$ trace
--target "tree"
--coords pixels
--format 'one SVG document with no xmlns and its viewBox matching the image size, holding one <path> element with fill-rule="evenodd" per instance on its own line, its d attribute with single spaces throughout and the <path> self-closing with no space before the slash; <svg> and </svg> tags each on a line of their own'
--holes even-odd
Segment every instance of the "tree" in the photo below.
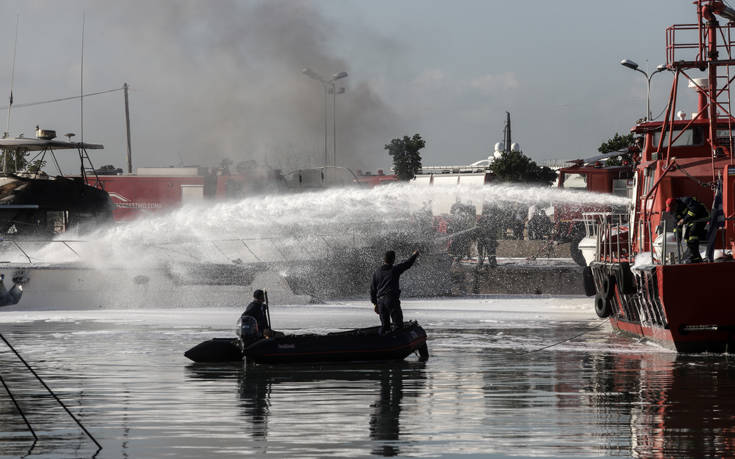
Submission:
<svg viewBox="0 0 735 459">
<path fill-rule="evenodd" d="M 548 167 L 544 166 L 539 166 L 533 161 L 521 152 L 517 151 L 503 152 L 500 157 L 495 159 L 489 166 L 490 170 L 495 174 L 497 180 L 505 182 L 512 182 L 533 183 L 551 185 L 556 179 L 557 175 L 555 171 Z"/>
<path fill-rule="evenodd" d="M 613 137 L 602 143 L 598 149 L 599 152 L 603 154 L 623 150 L 627 150 L 628 147 L 634 144 L 634 133 L 629 133 L 628 135 L 622 136 L 617 133 Z"/>
<path fill-rule="evenodd" d="M 621 152 L 619 156 L 610 157 L 606 162 L 606 166 L 617 166 L 622 164 L 622 157 L 629 159 L 630 156 L 627 149 L 635 143 L 634 133 L 623 136 L 615 132 L 615 135 L 607 141 L 602 143 L 598 149 L 599 152 L 605 154 L 615 152 Z"/>
<path fill-rule="evenodd" d="M 385 145 L 385 149 L 388 150 L 389 155 L 393 157 L 393 168 L 400 181 L 407 181 L 412 179 L 416 176 L 417 171 L 421 169 L 421 157 L 419 151 L 425 147 L 425 142 L 420 135 L 415 133 L 413 137 L 404 136 L 403 138 L 396 138 L 392 140 L 390 144 Z"/>
</svg>

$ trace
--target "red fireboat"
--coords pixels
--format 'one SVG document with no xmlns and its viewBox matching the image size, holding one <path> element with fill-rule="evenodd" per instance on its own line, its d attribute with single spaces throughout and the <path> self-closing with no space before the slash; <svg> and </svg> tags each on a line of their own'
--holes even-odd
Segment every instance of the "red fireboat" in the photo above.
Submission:
<svg viewBox="0 0 735 459">
<path fill-rule="evenodd" d="M 731 85 L 735 78 L 735 34 L 735 10 L 716 0 L 696 0 L 697 23 L 668 27 L 666 35 L 666 68 L 673 73 L 673 82 L 664 121 L 642 121 L 631 130 L 644 138 L 640 159 L 636 166 L 630 213 L 608 214 L 598 227 L 596 258 L 585 271 L 586 293 L 595 295 L 595 310 L 600 317 L 608 317 L 614 329 L 650 340 L 680 352 L 729 352 L 735 349 L 735 310 L 729 285 L 735 278 L 735 265 L 732 255 L 735 244 L 735 167 L 733 135 L 735 120 L 731 111 Z M 698 242 L 703 262 L 689 262 L 682 254 L 684 249 L 674 232 L 678 223 L 667 209 L 667 200 L 692 196 L 711 212 L 705 219 L 707 235 Z M 690 115 L 677 110 L 677 92 L 679 83 L 685 81 L 698 93 L 698 110 Z"/>
</svg>

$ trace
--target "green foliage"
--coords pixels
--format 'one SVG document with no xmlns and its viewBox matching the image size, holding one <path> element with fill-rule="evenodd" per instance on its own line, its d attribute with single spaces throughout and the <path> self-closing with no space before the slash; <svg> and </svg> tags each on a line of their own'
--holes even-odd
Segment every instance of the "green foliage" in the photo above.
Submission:
<svg viewBox="0 0 735 459">
<path fill-rule="evenodd" d="M 489 167 L 499 181 L 508 182 L 535 183 L 540 184 L 551 185 L 556 179 L 557 175 L 555 171 L 548 167 L 544 166 L 539 166 L 533 161 L 522 153 L 517 151 L 505 152 L 491 163 Z"/>
<path fill-rule="evenodd" d="M 402 138 L 396 138 L 392 140 L 390 144 L 385 145 L 385 149 L 388 150 L 389 155 L 393 157 L 393 168 L 400 181 L 407 181 L 413 179 L 417 171 L 421 169 L 421 157 L 419 151 L 425 147 L 425 142 L 418 133 L 411 137 L 405 136 Z"/>
<path fill-rule="evenodd" d="M 623 158 L 629 159 L 629 155 L 627 152 L 628 147 L 635 144 L 634 133 L 629 133 L 628 135 L 622 136 L 620 134 L 616 133 L 613 137 L 602 143 L 598 149 L 599 152 L 604 154 L 625 150 L 619 156 L 609 157 L 605 163 L 606 166 L 617 166 L 622 165 Z"/>
<path fill-rule="evenodd" d="M 634 133 L 629 133 L 628 135 L 622 136 L 617 133 L 613 137 L 602 143 L 598 149 L 599 152 L 604 154 L 622 150 L 627 150 L 628 147 L 634 144 Z"/>
</svg>

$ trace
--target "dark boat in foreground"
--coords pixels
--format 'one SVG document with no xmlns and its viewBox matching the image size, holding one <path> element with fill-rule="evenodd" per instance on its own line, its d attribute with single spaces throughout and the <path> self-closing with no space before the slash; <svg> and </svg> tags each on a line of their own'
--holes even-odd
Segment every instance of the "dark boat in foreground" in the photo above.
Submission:
<svg viewBox="0 0 735 459">
<path fill-rule="evenodd" d="M 258 339 L 243 350 L 238 338 L 216 338 L 199 344 L 186 352 L 184 356 L 196 362 L 205 363 L 236 361 L 244 358 L 250 363 L 268 363 L 343 362 L 388 360 L 401 360 L 417 350 L 422 361 L 428 359 L 427 336 L 423 328 L 416 321 L 410 321 L 400 328 L 383 335 L 378 334 L 379 327 L 373 327 L 323 334 L 284 335 L 268 339 Z"/>
</svg>

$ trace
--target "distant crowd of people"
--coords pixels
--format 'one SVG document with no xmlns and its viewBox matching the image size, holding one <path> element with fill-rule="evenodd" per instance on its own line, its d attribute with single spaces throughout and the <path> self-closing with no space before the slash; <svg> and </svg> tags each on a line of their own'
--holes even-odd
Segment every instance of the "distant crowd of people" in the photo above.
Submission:
<svg viewBox="0 0 735 459">
<path fill-rule="evenodd" d="M 494 267 L 497 263 L 496 254 L 498 239 L 533 240 L 540 240 L 550 238 L 553 230 L 553 223 L 542 207 L 537 205 L 527 206 L 519 204 L 509 203 L 496 204 L 489 202 L 484 202 L 479 216 L 474 205 L 457 202 L 451 206 L 449 215 L 445 217 L 444 227 L 439 229 L 446 231 L 447 235 L 451 237 L 449 245 L 449 252 L 453 259 L 458 261 L 471 256 L 474 248 L 478 259 L 478 264 L 483 265 L 486 259 L 489 265 Z"/>
</svg>

